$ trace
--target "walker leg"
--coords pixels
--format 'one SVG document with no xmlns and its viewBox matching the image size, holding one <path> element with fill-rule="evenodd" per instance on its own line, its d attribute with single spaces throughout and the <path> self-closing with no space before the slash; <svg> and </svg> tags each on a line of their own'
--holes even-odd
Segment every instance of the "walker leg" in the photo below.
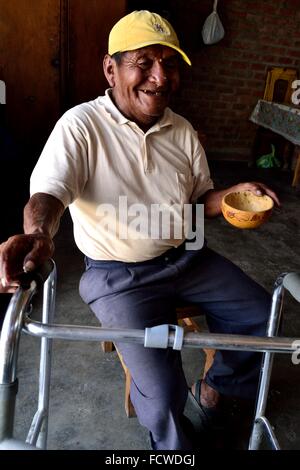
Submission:
<svg viewBox="0 0 300 470">
<path fill-rule="evenodd" d="M 249 442 L 249 450 L 258 450 L 260 446 L 265 429 L 271 442 L 275 449 L 280 448 L 272 429 L 268 421 L 265 417 L 266 408 L 270 382 L 271 374 L 273 363 L 274 353 L 266 352 L 263 355 L 256 404 L 254 422 Z M 267 337 L 277 336 L 282 315 L 283 297 L 284 293 L 283 280 L 285 273 L 278 277 L 275 283 L 269 320 L 266 333 Z"/>
<path fill-rule="evenodd" d="M 13 383 L 7 384 L 0 384 L 0 442 L 5 439 L 11 438 L 13 434 L 13 430 L 14 416 L 15 406 L 18 384 L 17 379 Z"/>
<path fill-rule="evenodd" d="M 44 337 L 41 337 L 41 344 L 40 365 L 39 380 L 39 386 L 38 409 L 33 419 L 26 441 L 27 444 L 34 445 L 41 449 L 46 449 L 47 445 L 49 405 L 50 395 L 51 362 L 52 358 L 52 339 Z M 42 322 L 45 324 L 52 324 L 54 319 L 55 309 L 55 301 L 57 277 L 55 264 L 53 269 L 44 285 Z"/>
<path fill-rule="evenodd" d="M 17 363 L 18 349 L 23 316 L 26 312 L 32 296 L 36 290 L 33 285 L 32 288 L 25 290 L 19 289 L 16 294 L 12 297 L 5 316 L 1 333 L 0 344 L 0 442 L 6 439 L 12 438 L 13 434 L 13 428 L 15 409 L 15 405 L 17 390 Z"/>
</svg>

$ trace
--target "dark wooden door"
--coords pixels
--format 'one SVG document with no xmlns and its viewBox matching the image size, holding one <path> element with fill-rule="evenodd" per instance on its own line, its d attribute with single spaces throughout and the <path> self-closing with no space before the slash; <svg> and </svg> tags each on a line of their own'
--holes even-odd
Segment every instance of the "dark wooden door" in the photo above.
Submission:
<svg viewBox="0 0 300 470">
<path fill-rule="evenodd" d="M 38 146 L 49 132 L 53 124 L 59 115 L 60 107 L 60 68 L 54 65 L 60 53 L 60 0 L 0 0 L 0 78 L 6 82 L 6 119 L 11 132 L 22 147 L 35 142 Z"/>
<path fill-rule="evenodd" d="M 28 158 L 36 159 L 42 146 L 58 118 L 64 110 L 76 104 L 96 97 L 104 91 L 106 84 L 102 69 L 103 56 L 107 51 L 108 34 L 113 24 L 126 12 L 126 0 L 0 0 L 0 80 L 5 80 L 7 92 L 6 106 L 6 119 L 11 131 L 16 139 L 26 151 Z"/>
<path fill-rule="evenodd" d="M 0 105 L 0 197 L 4 204 L 0 226 L 0 242 L 9 236 L 22 230 L 22 208 L 28 197 L 29 177 L 48 136 L 60 115 L 68 108 L 83 101 L 93 99 L 104 91 L 106 85 L 102 70 L 102 59 L 107 50 L 107 35 L 113 24 L 126 12 L 126 0 L 0 0 L 0 79 L 6 83 L 6 105 Z"/>
<path fill-rule="evenodd" d="M 66 61 L 68 65 L 66 81 L 66 105 L 69 106 L 92 99 L 103 93 L 107 87 L 107 83 L 103 73 L 102 63 L 104 56 L 107 52 L 108 38 L 109 32 L 116 21 L 124 15 L 126 10 L 126 0 L 68 0 L 68 30 L 69 34 L 68 43 L 68 57 Z"/>
</svg>

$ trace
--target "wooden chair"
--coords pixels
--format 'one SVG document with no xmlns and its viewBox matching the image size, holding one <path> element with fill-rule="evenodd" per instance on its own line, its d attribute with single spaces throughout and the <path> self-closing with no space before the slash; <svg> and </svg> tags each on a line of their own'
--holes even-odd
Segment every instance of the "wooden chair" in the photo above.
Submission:
<svg viewBox="0 0 300 470">
<path fill-rule="evenodd" d="M 295 167 L 292 186 L 298 186 L 300 179 L 300 149 L 282 136 L 264 127 L 258 127 L 252 149 L 253 161 L 254 165 L 258 157 L 271 151 L 271 144 L 275 145 L 276 151 L 282 158 L 282 169 L 288 169 L 295 162 Z M 298 69 L 277 67 L 274 67 L 268 70 L 267 75 L 263 99 L 267 101 L 289 105 L 291 105 L 291 97 L 294 90 L 292 87 L 293 82 L 298 79 Z"/>
<path fill-rule="evenodd" d="M 293 92 L 292 84 L 298 77 L 298 73 L 297 69 L 277 67 L 274 67 L 267 71 L 267 76 L 265 86 L 264 95 L 263 100 L 270 101 L 280 103 L 291 104 L 291 96 Z"/>
<path fill-rule="evenodd" d="M 105 341 L 101 343 L 103 352 L 112 352 L 115 348 L 123 368 L 125 375 L 125 401 L 124 405 L 126 414 L 128 418 L 136 416 L 135 411 L 130 399 L 130 394 L 131 376 L 129 370 L 125 364 L 121 354 L 112 342 Z M 186 331 L 195 331 L 199 332 L 202 331 L 201 327 L 191 318 L 193 317 L 202 315 L 199 307 L 195 305 L 191 305 L 189 306 L 181 306 L 176 308 L 176 311 L 179 324 L 184 327 Z M 212 364 L 214 357 L 215 353 L 215 349 L 203 349 L 206 357 L 203 375 L 203 378 Z"/>
</svg>

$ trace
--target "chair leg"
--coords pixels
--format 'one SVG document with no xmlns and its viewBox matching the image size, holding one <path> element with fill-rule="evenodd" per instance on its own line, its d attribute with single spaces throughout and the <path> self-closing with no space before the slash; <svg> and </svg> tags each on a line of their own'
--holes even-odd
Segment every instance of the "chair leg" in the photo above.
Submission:
<svg viewBox="0 0 300 470">
<path fill-rule="evenodd" d="M 101 344 L 102 351 L 105 353 L 109 353 L 114 351 L 115 349 L 113 342 L 109 341 L 102 341 Z"/>
<path fill-rule="evenodd" d="M 207 372 L 211 366 L 213 362 L 216 351 L 213 349 L 203 349 L 204 352 L 206 356 L 204 368 L 203 377 L 204 378 Z M 189 331 L 194 331 L 201 332 L 201 328 L 199 326 L 192 318 L 188 317 L 187 318 L 183 318 L 182 321 Z"/>
<path fill-rule="evenodd" d="M 124 402 L 125 407 L 125 411 L 128 418 L 135 417 L 136 415 L 135 410 L 130 398 L 131 375 L 129 370 L 124 362 L 123 358 L 121 354 L 118 350 L 117 348 L 116 348 L 119 358 L 125 374 L 125 404 Z"/>
<path fill-rule="evenodd" d="M 112 352 L 116 350 L 118 355 L 125 374 L 125 411 L 128 418 L 137 416 L 136 415 L 136 414 L 130 398 L 130 393 L 131 375 L 129 370 L 125 364 L 124 362 L 121 354 L 115 346 L 113 342 L 109 341 L 102 341 L 101 343 L 101 347 L 104 353 L 108 353 Z"/>
<path fill-rule="evenodd" d="M 205 349 L 203 350 L 206 356 L 206 358 L 204 367 L 203 378 L 205 377 L 207 372 L 210 368 L 214 360 L 214 355 L 215 357 L 216 350 L 212 349 Z"/>
<path fill-rule="evenodd" d="M 296 166 L 294 172 L 293 180 L 292 182 L 292 186 L 297 186 L 300 182 L 300 146 L 296 146 L 295 149 L 294 153 L 294 157 L 296 161 Z"/>
</svg>

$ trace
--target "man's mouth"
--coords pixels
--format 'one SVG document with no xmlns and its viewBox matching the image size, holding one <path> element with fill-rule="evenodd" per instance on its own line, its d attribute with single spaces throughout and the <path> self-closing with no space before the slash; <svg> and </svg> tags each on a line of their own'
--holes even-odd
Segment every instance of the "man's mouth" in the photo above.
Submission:
<svg viewBox="0 0 300 470">
<path fill-rule="evenodd" d="M 167 95 L 167 91 L 162 90 L 158 91 L 149 90 L 145 89 L 141 89 L 143 90 L 139 90 L 141 91 L 147 95 L 153 96 L 157 96 L 160 97 L 165 96 Z"/>
</svg>

